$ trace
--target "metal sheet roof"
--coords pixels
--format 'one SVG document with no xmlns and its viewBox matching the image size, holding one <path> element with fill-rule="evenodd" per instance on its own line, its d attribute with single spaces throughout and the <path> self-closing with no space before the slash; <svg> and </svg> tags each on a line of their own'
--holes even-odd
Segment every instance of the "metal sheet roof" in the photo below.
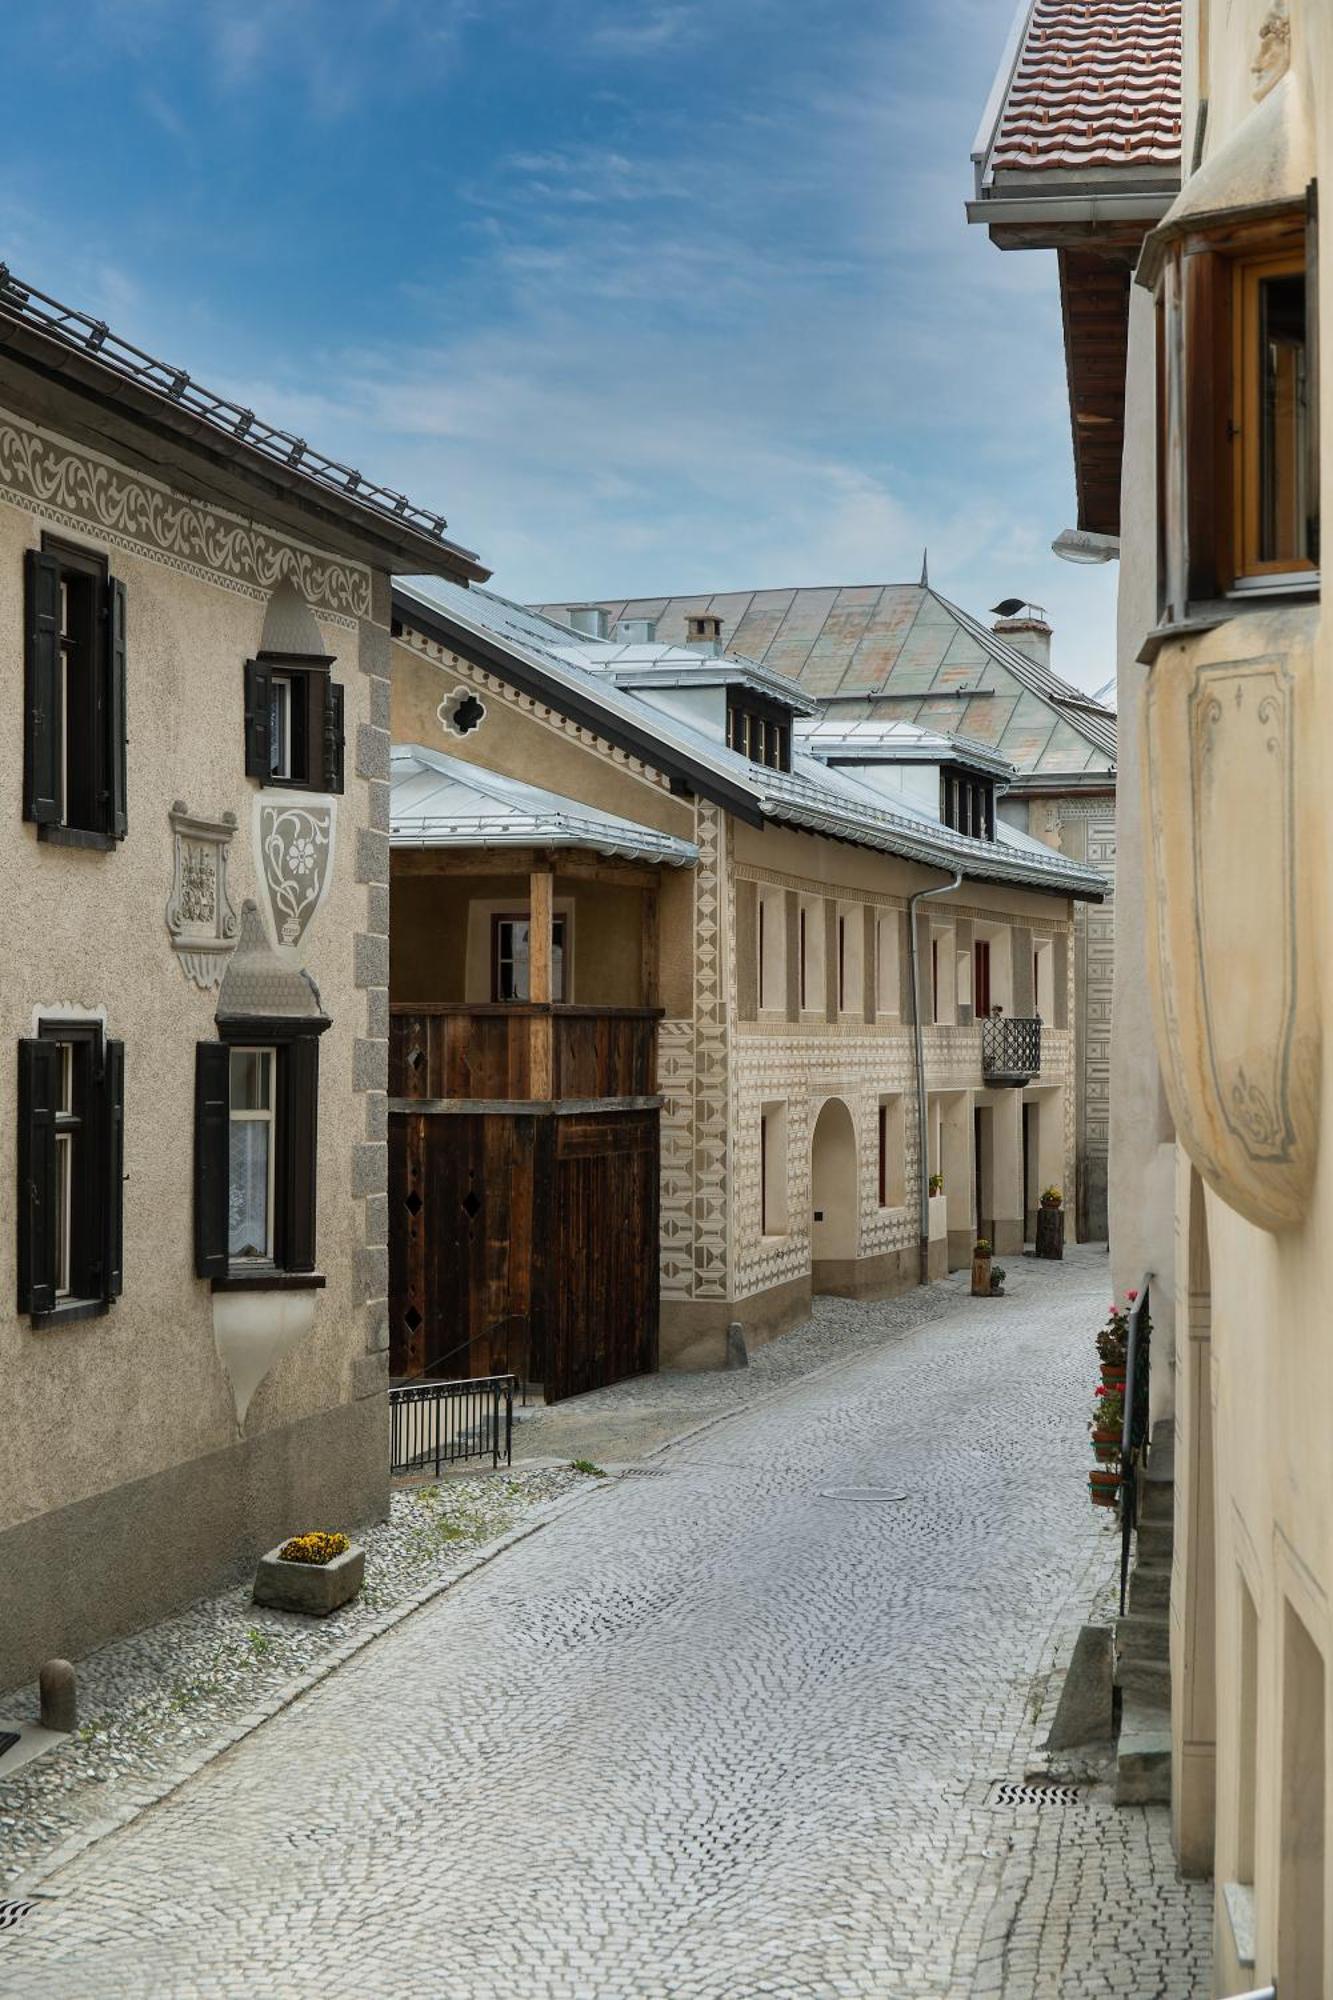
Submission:
<svg viewBox="0 0 1333 2000">
<path fill-rule="evenodd" d="M 1099 901 L 1105 891 L 1101 876 L 1002 825 L 993 843 L 958 834 L 905 800 L 892 803 L 845 772 L 794 751 L 791 774 L 753 764 L 720 741 L 584 664 L 567 626 L 555 626 L 561 645 L 547 644 L 553 621 L 509 605 L 491 592 L 468 590 L 432 579 L 427 587 L 394 587 L 394 616 L 466 655 L 469 635 L 485 641 L 483 663 L 502 674 L 507 651 L 519 685 L 540 685 L 544 698 L 603 732 L 610 741 L 631 744 L 640 757 L 655 768 L 689 772 L 696 790 L 754 821 L 780 820 L 930 866 L 961 869 L 969 879 L 1007 882 Z M 585 648 L 594 652 L 607 643 L 588 639 Z"/>
<path fill-rule="evenodd" d="M 611 618 L 655 618 L 660 639 L 668 643 L 683 635 L 688 612 L 707 611 L 722 617 L 726 653 L 747 654 L 793 679 L 821 704 L 835 704 L 840 721 L 871 714 L 914 722 L 979 745 L 1023 772 L 1047 768 L 1048 752 L 1067 757 L 1070 773 L 1115 765 L 1115 713 L 924 584 L 863 585 L 605 601 Z M 565 607 L 548 605 L 538 614 L 549 622 Z"/>
<path fill-rule="evenodd" d="M 391 755 L 390 841 L 393 848 L 528 847 L 588 849 L 603 855 L 690 867 L 699 861 L 695 844 L 459 758 L 419 745 L 394 746 Z"/>
</svg>

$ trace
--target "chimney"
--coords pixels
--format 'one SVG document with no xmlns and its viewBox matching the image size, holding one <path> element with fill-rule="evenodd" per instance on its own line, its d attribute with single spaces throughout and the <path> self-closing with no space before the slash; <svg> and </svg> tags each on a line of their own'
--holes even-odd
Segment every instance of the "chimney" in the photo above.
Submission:
<svg viewBox="0 0 1333 2000">
<path fill-rule="evenodd" d="M 722 655 L 722 621 L 719 615 L 711 613 L 687 614 L 686 645 L 690 648 L 714 657 Z"/>
<path fill-rule="evenodd" d="M 617 622 L 613 636 L 617 642 L 624 644 L 651 644 L 656 642 L 656 621 L 652 619 L 632 617 L 622 619 Z"/>
<path fill-rule="evenodd" d="M 608 635 L 608 613 L 605 607 L 596 605 L 575 606 L 569 610 L 568 617 L 571 628 L 582 635 L 597 639 L 606 639 Z"/>
<path fill-rule="evenodd" d="M 1053 630 L 1046 618 L 1043 607 L 1017 599 L 1006 599 L 991 609 L 994 617 L 993 632 L 1044 669 L 1050 670 Z"/>
</svg>

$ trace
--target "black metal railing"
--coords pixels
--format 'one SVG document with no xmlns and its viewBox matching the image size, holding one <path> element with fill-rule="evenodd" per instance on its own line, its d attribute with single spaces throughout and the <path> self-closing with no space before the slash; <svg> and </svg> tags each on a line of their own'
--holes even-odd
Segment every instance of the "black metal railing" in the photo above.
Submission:
<svg viewBox="0 0 1333 2000">
<path fill-rule="evenodd" d="M 1040 1016 L 1029 1018 L 998 1015 L 982 1021 L 982 1074 L 996 1081 L 1012 1080 L 1026 1082 L 1041 1072 L 1042 1021 Z"/>
<path fill-rule="evenodd" d="M 1121 1444 L 1121 1528 L 1120 1615 L 1125 1615 L 1132 1537 L 1138 1520 L 1139 1476 L 1148 1442 L 1151 1321 L 1150 1310 L 1150 1275 L 1144 1274 L 1128 1315 L 1124 1404 Z"/>
<path fill-rule="evenodd" d="M 513 1411 L 516 1377 L 507 1375 L 466 1380 L 412 1383 L 390 1389 L 391 1445 L 391 1476 L 412 1472 L 441 1472 L 445 1467 L 469 1460 L 489 1458 L 493 1466 L 511 1463 Z"/>
</svg>

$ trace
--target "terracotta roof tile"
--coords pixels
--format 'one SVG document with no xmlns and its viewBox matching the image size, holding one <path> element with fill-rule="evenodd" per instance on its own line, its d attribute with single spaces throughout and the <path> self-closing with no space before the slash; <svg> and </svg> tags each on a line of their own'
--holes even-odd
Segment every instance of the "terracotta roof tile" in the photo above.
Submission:
<svg viewBox="0 0 1333 2000">
<path fill-rule="evenodd" d="M 999 120 L 988 166 L 997 172 L 1179 167 L 1181 145 L 1181 0 L 1034 0 Z"/>
</svg>

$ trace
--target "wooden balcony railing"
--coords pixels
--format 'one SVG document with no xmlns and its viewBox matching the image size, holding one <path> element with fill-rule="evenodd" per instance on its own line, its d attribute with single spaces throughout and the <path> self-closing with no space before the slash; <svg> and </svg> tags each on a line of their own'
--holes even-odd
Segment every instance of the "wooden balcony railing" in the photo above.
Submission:
<svg viewBox="0 0 1333 2000">
<path fill-rule="evenodd" d="M 571 1005 L 437 1003 L 428 1005 L 395 1005 L 390 1011 L 389 1098 L 494 1102 L 643 1098 L 656 1094 L 656 1026 L 663 1010 L 647 1008 L 602 1008 Z"/>
</svg>

